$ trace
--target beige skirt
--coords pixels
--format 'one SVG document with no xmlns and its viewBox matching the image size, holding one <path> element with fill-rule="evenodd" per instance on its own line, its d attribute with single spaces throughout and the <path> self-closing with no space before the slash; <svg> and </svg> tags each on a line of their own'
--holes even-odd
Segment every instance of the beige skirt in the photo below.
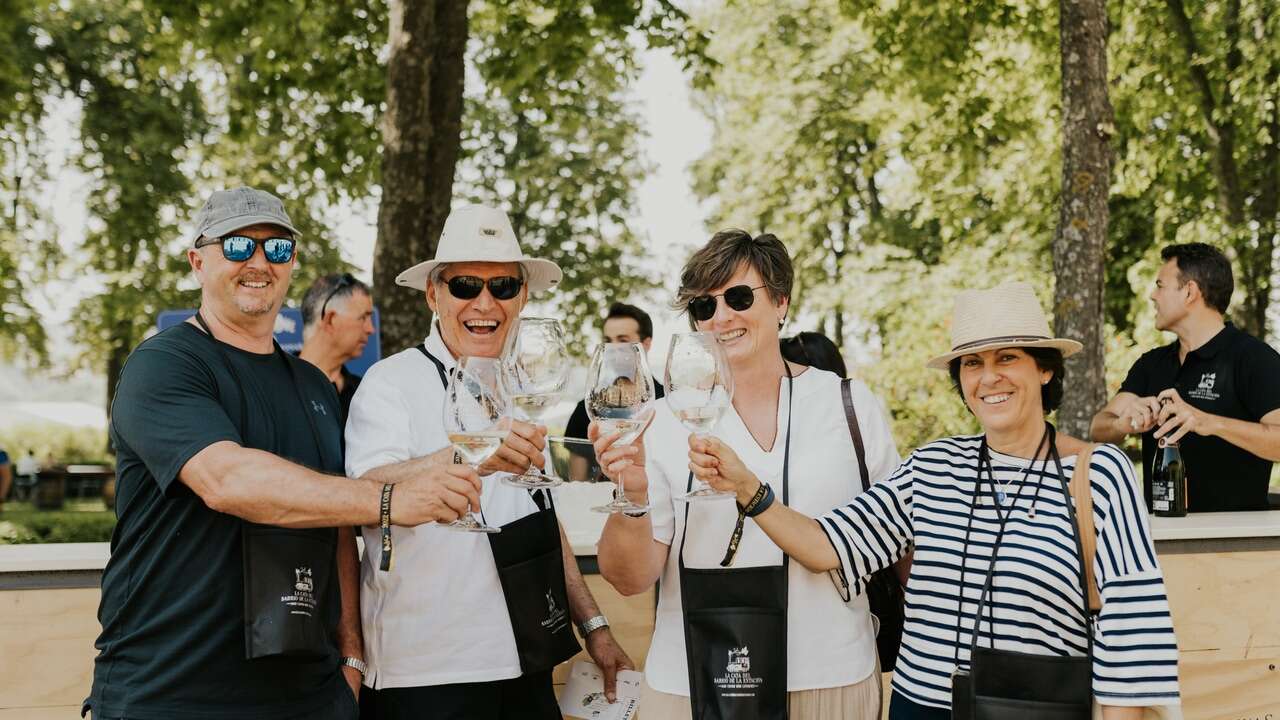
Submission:
<svg viewBox="0 0 1280 720">
<path fill-rule="evenodd" d="M 880 675 L 878 667 L 863 681 L 847 686 L 788 692 L 789 713 L 791 720 L 875 720 L 880 717 L 882 692 L 880 682 Z M 692 717 L 690 697 L 663 693 L 652 689 L 646 682 L 642 686 L 642 693 L 637 720 L 682 720 Z"/>
</svg>

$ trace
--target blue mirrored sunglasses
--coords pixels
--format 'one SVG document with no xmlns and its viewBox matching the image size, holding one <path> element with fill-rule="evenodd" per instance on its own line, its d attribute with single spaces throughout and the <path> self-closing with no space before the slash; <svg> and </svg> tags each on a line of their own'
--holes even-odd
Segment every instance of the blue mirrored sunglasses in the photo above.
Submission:
<svg viewBox="0 0 1280 720">
<path fill-rule="evenodd" d="M 262 245 L 266 260 L 274 264 L 283 264 L 292 261 L 296 244 L 295 239 L 288 237 L 272 237 L 261 240 L 241 235 L 229 235 L 219 238 L 203 238 L 196 242 L 195 247 L 199 248 L 209 245 L 221 243 L 223 257 L 230 262 L 243 262 L 249 260 L 254 253 L 257 245 Z"/>
</svg>

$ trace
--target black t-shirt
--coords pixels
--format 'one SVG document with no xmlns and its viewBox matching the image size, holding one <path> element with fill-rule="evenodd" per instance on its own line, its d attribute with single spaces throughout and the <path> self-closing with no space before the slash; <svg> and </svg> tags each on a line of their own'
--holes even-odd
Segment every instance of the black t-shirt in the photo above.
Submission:
<svg viewBox="0 0 1280 720">
<path fill-rule="evenodd" d="M 338 401 L 331 382 L 314 366 L 281 352 L 265 355 L 246 352 L 215 340 L 185 322 L 140 344 L 123 368 L 112 408 L 110 434 L 117 452 L 117 523 L 111 542 L 111 557 L 103 573 L 99 619 L 101 626 L 90 704 L 96 717 L 242 719 L 300 717 L 334 703 L 338 692 L 348 692 L 339 669 L 336 641 L 330 657 L 315 661 L 275 658 L 246 661 L 241 519 L 211 510 L 177 475 L 191 457 L 218 440 L 270 452 L 313 469 L 342 474 L 343 464 Z M 323 605 L 329 609 L 329 626 L 336 632 L 339 609 L 338 582 L 331 582 Z M 315 433 L 305 413 L 312 413 Z M 332 529 L 310 531 L 331 535 Z"/>
<path fill-rule="evenodd" d="M 1130 370 L 1119 391 L 1151 397 L 1168 388 L 1175 388 L 1184 401 L 1200 410 L 1219 416 L 1254 422 L 1280 406 L 1280 352 L 1228 323 L 1217 335 L 1179 361 L 1177 341 L 1145 353 Z M 1189 433 L 1180 440 L 1180 449 L 1187 472 L 1189 512 L 1268 510 L 1268 489 L 1272 463 L 1222 439 Z M 1151 471 L 1157 444 L 1152 431 L 1142 435 L 1143 481 L 1147 504 L 1151 503 Z"/>
<path fill-rule="evenodd" d="M 362 376 L 351 373 L 344 364 L 339 368 L 343 383 L 343 387 L 338 393 L 341 412 L 341 422 L 344 427 L 346 419 L 349 415 L 349 410 L 351 402 L 362 378 Z M 333 386 L 337 391 L 337 385 Z"/>
</svg>

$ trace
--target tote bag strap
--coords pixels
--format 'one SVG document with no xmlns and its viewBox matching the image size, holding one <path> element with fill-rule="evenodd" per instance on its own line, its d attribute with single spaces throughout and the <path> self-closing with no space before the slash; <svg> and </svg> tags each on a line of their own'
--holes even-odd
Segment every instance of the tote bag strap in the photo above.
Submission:
<svg viewBox="0 0 1280 720">
<path fill-rule="evenodd" d="M 1093 559 L 1096 553 L 1096 530 L 1094 522 L 1093 505 L 1089 475 L 1089 469 L 1092 455 L 1097 445 L 1087 444 L 1078 455 L 1071 482 L 1071 493 L 1075 502 L 1076 514 L 1082 553 L 1081 561 L 1087 584 L 1089 610 L 1095 614 L 1101 610 L 1101 603 L 1096 581 Z"/>
</svg>

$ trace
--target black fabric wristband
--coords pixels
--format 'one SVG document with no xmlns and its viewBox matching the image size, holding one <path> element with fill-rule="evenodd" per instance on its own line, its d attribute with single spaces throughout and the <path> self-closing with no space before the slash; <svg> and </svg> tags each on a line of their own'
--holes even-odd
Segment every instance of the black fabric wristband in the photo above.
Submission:
<svg viewBox="0 0 1280 720">
<path fill-rule="evenodd" d="M 380 506 L 381 551 L 380 571 L 390 571 L 392 563 L 391 515 L 390 511 L 392 494 L 394 489 L 394 484 L 388 483 L 383 485 Z"/>
<path fill-rule="evenodd" d="M 766 484 L 761 483 L 760 487 L 746 506 L 738 504 L 738 517 L 724 557 L 720 563 L 721 567 L 727 567 L 732 564 L 741 541 L 742 534 L 744 530 L 745 518 L 753 517 L 763 511 L 762 504 L 766 507 L 771 504 L 774 496 L 772 489 Z"/>
<path fill-rule="evenodd" d="M 763 496 L 741 511 L 745 516 L 751 518 L 757 517 L 771 507 L 777 496 L 769 485 L 762 485 L 764 492 Z"/>
</svg>

